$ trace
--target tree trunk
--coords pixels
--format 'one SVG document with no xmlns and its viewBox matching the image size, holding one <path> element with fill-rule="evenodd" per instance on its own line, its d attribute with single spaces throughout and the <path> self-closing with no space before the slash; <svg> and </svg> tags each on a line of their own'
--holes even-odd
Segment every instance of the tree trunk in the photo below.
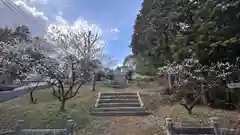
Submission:
<svg viewBox="0 0 240 135">
<path fill-rule="evenodd" d="M 63 112 L 65 111 L 65 106 L 66 100 L 62 100 L 61 103 L 60 107 L 60 111 Z"/>
<path fill-rule="evenodd" d="M 180 103 L 180 105 L 181 105 L 187 110 L 189 115 L 192 115 L 192 111 L 197 102 L 201 97 L 201 95 L 199 96 L 194 100 L 196 101 L 193 101 L 189 106 L 186 101 L 186 100 L 183 99 Z"/>
<path fill-rule="evenodd" d="M 30 91 L 30 102 L 33 103 L 34 102 L 33 91 Z"/>
<path fill-rule="evenodd" d="M 207 103 L 206 93 L 204 89 L 204 85 L 201 85 L 201 93 L 202 95 L 201 100 L 203 105 L 207 105 L 208 101 Z"/>
<path fill-rule="evenodd" d="M 205 92 L 202 96 L 202 103 L 203 105 L 207 105 L 208 103 L 206 96 L 206 94 Z"/>
<path fill-rule="evenodd" d="M 36 100 L 33 95 L 33 90 L 31 90 L 30 93 L 30 103 L 35 104 L 36 104 Z"/>
<path fill-rule="evenodd" d="M 192 115 L 192 109 L 187 109 L 189 115 Z"/>
<path fill-rule="evenodd" d="M 187 110 L 189 115 L 193 114 L 192 113 L 193 106 L 190 106 L 190 108 L 187 104 L 183 103 L 180 103 L 180 105 L 181 105 Z"/>
<path fill-rule="evenodd" d="M 92 86 L 92 91 L 95 91 L 96 89 L 96 75 L 94 73 L 93 77 Z"/>
</svg>

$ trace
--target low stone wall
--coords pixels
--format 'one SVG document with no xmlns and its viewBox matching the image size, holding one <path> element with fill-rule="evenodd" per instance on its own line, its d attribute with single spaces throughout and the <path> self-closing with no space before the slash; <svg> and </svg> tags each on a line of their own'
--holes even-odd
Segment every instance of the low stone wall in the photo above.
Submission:
<svg viewBox="0 0 240 135">
<path fill-rule="evenodd" d="M 10 85 L 4 84 L 0 84 L 0 91 L 11 91 L 15 88 L 19 87 L 19 85 Z"/>
<path fill-rule="evenodd" d="M 74 129 L 75 125 L 73 121 L 74 120 L 68 120 L 67 123 L 67 127 L 63 129 L 24 129 L 23 127 L 24 123 L 23 122 L 25 121 L 19 120 L 15 129 L 16 130 L 12 130 L 1 132 L 0 130 L 0 135 L 73 135 L 74 133 Z"/>
<path fill-rule="evenodd" d="M 29 92 L 29 88 L 35 87 L 36 85 L 35 86 L 33 85 L 37 83 L 29 83 L 31 84 L 21 86 L 11 91 L 4 91 L 0 92 L 0 102 L 1 102 L 13 99 L 19 97 L 28 93 Z M 36 89 L 36 90 L 43 89 L 48 87 L 50 86 L 44 83 L 40 84 L 39 84 L 37 88 Z"/>
<path fill-rule="evenodd" d="M 16 98 L 27 93 L 28 93 L 28 89 L 23 89 L 25 90 L 18 90 L 10 91 L 6 91 L 0 92 L 0 102 L 5 101 Z"/>
<path fill-rule="evenodd" d="M 220 128 L 218 122 L 217 124 L 218 119 L 215 117 L 214 117 L 210 119 L 210 124 L 212 124 L 208 127 L 203 126 L 195 127 L 187 127 L 185 126 L 177 127 L 171 118 L 167 118 L 165 119 L 166 125 L 166 131 L 167 135 L 238 135 L 240 134 L 240 130 L 236 129 Z"/>
</svg>

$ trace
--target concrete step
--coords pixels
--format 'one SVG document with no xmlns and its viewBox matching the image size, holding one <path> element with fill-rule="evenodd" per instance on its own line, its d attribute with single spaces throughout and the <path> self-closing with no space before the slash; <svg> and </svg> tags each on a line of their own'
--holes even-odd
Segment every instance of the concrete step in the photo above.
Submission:
<svg viewBox="0 0 240 135">
<path fill-rule="evenodd" d="M 134 103 L 139 103 L 139 100 L 137 99 L 101 99 L 100 98 L 99 103 L 129 103 L 127 102 Z"/>
<path fill-rule="evenodd" d="M 106 93 L 101 93 L 102 96 L 106 96 L 115 95 L 137 95 L 137 93 L 121 92 L 111 92 L 113 93 L 108 92 Z"/>
<path fill-rule="evenodd" d="M 100 116 L 143 116 L 151 114 L 149 112 L 141 111 L 113 111 L 111 112 L 91 112 L 91 115 Z"/>
<path fill-rule="evenodd" d="M 145 108 L 139 107 L 107 107 L 109 108 L 105 107 L 101 107 L 99 108 L 93 108 L 92 112 L 93 111 L 96 112 L 101 111 L 99 112 L 103 112 L 118 111 L 145 111 Z"/>
<path fill-rule="evenodd" d="M 102 96 L 101 94 L 100 99 L 138 99 L 138 96 L 136 95 L 108 95 Z"/>
<path fill-rule="evenodd" d="M 140 107 L 141 106 L 140 103 L 102 103 L 98 104 L 98 107 Z"/>
</svg>

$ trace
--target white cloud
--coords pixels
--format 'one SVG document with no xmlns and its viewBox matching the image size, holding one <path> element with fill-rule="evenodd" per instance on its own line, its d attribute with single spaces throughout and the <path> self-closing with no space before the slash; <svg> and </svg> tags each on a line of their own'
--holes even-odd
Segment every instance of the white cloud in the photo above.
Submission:
<svg viewBox="0 0 240 135">
<path fill-rule="evenodd" d="M 118 28 L 107 28 L 109 29 L 104 29 L 103 32 L 103 38 L 109 40 L 107 41 L 111 41 L 115 40 L 115 41 L 119 39 L 118 34 L 120 31 Z"/>
<path fill-rule="evenodd" d="M 119 33 L 121 31 L 117 28 L 112 28 L 111 27 L 110 32 L 115 33 Z"/>
<path fill-rule="evenodd" d="M 62 16 L 58 15 L 55 17 L 55 18 L 58 23 L 63 24 L 67 24 L 67 22 Z"/>
<path fill-rule="evenodd" d="M 86 20 L 82 18 L 78 18 L 75 22 L 71 23 L 69 22 L 61 16 L 59 15 L 55 17 L 56 21 L 51 23 L 50 25 L 49 23 L 48 29 L 47 31 L 51 33 L 52 33 L 52 28 L 57 27 L 55 28 L 59 28 L 62 32 L 65 32 L 67 30 L 79 31 L 81 32 L 82 30 L 87 31 L 91 31 L 95 34 L 99 34 L 97 35 L 101 38 L 100 39 L 97 44 L 100 46 L 98 47 L 103 47 L 105 42 L 101 37 L 103 32 L 101 28 L 96 24 L 92 24 L 90 23 Z"/>
<path fill-rule="evenodd" d="M 0 27 L 8 26 L 10 28 L 14 28 L 20 25 L 27 25 L 33 35 L 38 35 L 42 34 L 46 25 L 48 19 L 44 14 L 44 13 L 38 10 L 37 9 L 36 7 L 32 7 L 23 1 L 21 0 L 12 0 L 14 1 L 7 0 L 3 0 L 1 1 L 0 2 L 0 18 L 2 18 L 0 22 Z"/>
<path fill-rule="evenodd" d="M 31 7 L 27 5 L 27 4 L 20 0 L 18 0 L 13 3 L 15 4 L 21 8 L 22 8 L 26 11 L 33 15 L 35 17 L 39 17 L 43 19 L 44 20 L 48 20 L 48 17 L 45 16 L 43 12 L 37 11 L 39 10 L 34 7 Z"/>
<path fill-rule="evenodd" d="M 50 24 L 49 23 L 48 29 L 52 26 L 56 26 L 62 30 L 64 31 L 65 30 L 70 27 L 72 29 L 77 31 L 81 31 L 83 30 L 88 31 L 92 31 L 93 33 L 97 33 L 100 38 L 103 34 L 103 31 L 98 24 L 92 24 L 90 23 L 86 20 L 80 17 L 75 21 L 71 23 L 71 22 L 68 21 L 60 15 L 58 15 L 55 17 L 55 21 Z M 105 43 L 104 41 L 100 41 L 101 44 Z"/>
<path fill-rule="evenodd" d="M 103 34 L 103 30 L 101 29 L 99 25 L 95 24 L 92 24 L 90 23 L 86 20 L 80 17 L 74 22 L 72 23 L 69 22 L 64 18 L 60 15 L 57 15 L 55 18 L 55 22 L 50 23 L 48 28 L 50 28 L 52 26 L 56 26 L 63 30 L 67 28 L 68 27 L 77 31 L 80 30 L 93 31 L 91 32 L 96 33 L 100 36 Z M 104 43 L 104 41 L 101 41 L 101 43 Z"/>
<path fill-rule="evenodd" d="M 36 2 L 37 3 L 47 4 L 48 0 L 24 0 L 27 1 L 34 3 Z"/>
<path fill-rule="evenodd" d="M 13 1 L 8 0 L 4 0 L 2 1 L 6 1 L 15 7 L 14 10 L 11 9 L 7 6 L 0 0 L 0 18 L 5 18 L 0 20 L 0 27 L 9 26 L 7 27 L 14 28 L 20 25 L 27 25 L 29 28 L 31 33 L 34 35 L 42 36 L 47 27 L 51 24 L 66 25 L 72 26 L 76 29 L 86 29 L 86 28 L 92 31 L 96 32 L 102 37 L 101 44 L 106 44 L 111 40 L 118 40 L 118 36 L 116 35 L 121 31 L 117 28 L 110 28 L 104 29 L 100 28 L 100 26 L 96 24 L 93 24 L 84 19 L 80 17 L 74 22 L 70 22 L 63 17 L 63 12 L 61 12 L 62 7 L 62 3 L 61 5 L 59 5 L 59 1 L 55 0 L 11 0 Z M 52 9 L 50 8 L 58 9 L 58 11 L 56 12 L 50 12 L 46 9 Z M 55 17 L 53 18 L 47 18 L 51 16 Z"/>
<path fill-rule="evenodd" d="M 98 24 L 91 24 L 86 20 L 80 17 L 81 18 L 77 18 L 79 19 L 73 23 L 73 27 L 76 29 L 80 29 L 89 30 L 99 34 L 100 37 L 103 33 L 103 31 Z"/>
</svg>

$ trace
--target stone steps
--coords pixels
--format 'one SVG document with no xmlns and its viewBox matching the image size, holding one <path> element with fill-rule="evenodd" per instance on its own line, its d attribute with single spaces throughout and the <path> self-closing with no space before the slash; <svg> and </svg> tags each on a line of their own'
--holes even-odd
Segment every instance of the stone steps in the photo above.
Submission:
<svg viewBox="0 0 240 135">
<path fill-rule="evenodd" d="M 138 103 L 139 102 L 138 99 L 100 99 L 99 102 L 99 104 L 104 103 L 125 103 L 129 102 L 134 103 Z"/>
<path fill-rule="evenodd" d="M 145 108 L 141 107 L 100 107 L 98 108 L 93 108 L 93 111 L 106 111 L 104 112 L 113 111 L 145 111 Z"/>
<path fill-rule="evenodd" d="M 108 92 L 106 93 L 101 93 L 101 96 L 114 96 L 118 95 L 121 96 L 119 95 L 123 96 L 136 95 L 136 93 L 132 93 L 122 92 L 113 92 L 115 93 L 110 92 L 112 93 Z"/>
<path fill-rule="evenodd" d="M 127 111 L 114 111 L 110 112 L 91 112 L 91 115 L 100 116 L 143 116 L 151 114 L 150 113 L 145 111 L 141 112 L 131 111 L 125 112 Z"/>
<path fill-rule="evenodd" d="M 150 113 L 148 112 L 147 112 L 143 106 L 143 104 L 140 96 L 139 93 L 133 93 L 121 92 L 123 93 L 118 92 L 114 93 L 100 93 L 98 94 L 98 98 L 94 107 L 91 112 L 91 115 L 102 116 L 138 116 L 147 115 Z"/>
<path fill-rule="evenodd" d="M 138 96 L 134 95 L 130 95 L 129 97 L 129 95 L 125 96 L 111 95 L 112 96 L 101 96 L 100 99 L 137 99 L 138 101 Z"/>
<path fill-rule="evenodd" d="M 99 103 L 98 107 L 141 107 L 140 103 Z"/>
</svg>

